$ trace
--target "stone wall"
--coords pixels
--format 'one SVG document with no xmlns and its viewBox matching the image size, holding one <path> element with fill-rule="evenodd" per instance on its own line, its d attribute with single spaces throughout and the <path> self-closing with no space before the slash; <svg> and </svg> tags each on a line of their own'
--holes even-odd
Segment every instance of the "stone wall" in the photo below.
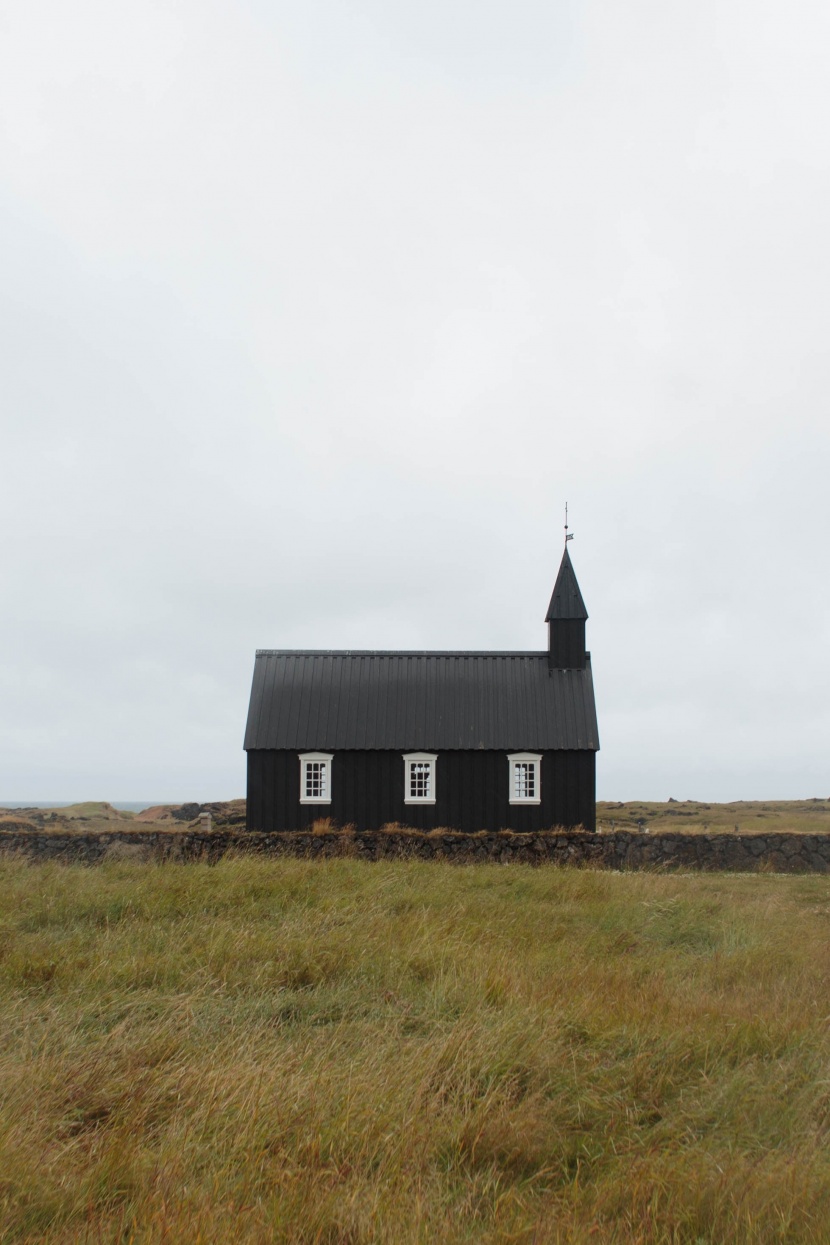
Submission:
<svg viewBox="0 0 830 1245">
<path fill-rule="evenodd" d="M 439 832 L 425 834 L 405 830 L 370 832 L 357 834 L 300 832 L 267 834 L 231 829 L 201 830 L 194 827 L 164 830 L 51 831 L 0 827 L 0 853 L 15 853 L 33 861 L 97 863 L 103 860 L 216 861 L 229 852 L 326 858 L 344 856 L 370 860 L 405 858 L 444 860 L 457 863 L 483 862 L 570 865 L 617 869 L 677 869 L 786 872 L 827 872 L 830 868 L 830 834 L 696 834 L 677 832 L 653 834 L 622 830 L 593 834 L 577 831 L 550 831 L 536 834 L 490 833 L 467 835 Z"/>
</svg>

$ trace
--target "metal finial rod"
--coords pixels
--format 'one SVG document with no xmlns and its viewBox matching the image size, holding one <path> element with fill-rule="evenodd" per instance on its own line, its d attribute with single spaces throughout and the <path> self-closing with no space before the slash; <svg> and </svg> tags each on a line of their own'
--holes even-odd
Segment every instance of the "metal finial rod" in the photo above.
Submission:
<svg viewBox="0 0 830 1245">
<path fill-rule="evenodd" d="M 568 541 L 573 539 L 573 534 L 569 533 L 568 516 L 568 504 L 566 501 L 565 506 L 565 523 L 564 527 L 565 533 L 565 545 Z"/>
</svg>

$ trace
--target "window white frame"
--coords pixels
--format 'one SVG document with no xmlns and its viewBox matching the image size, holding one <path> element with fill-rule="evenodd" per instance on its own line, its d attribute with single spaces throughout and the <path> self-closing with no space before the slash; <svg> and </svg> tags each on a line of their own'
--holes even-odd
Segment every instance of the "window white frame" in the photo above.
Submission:
<svg viewBox="0 0 830 1245">
<path fill-rule="evenodd" d="M 332 765 L 333 755 L 320 752 L 299 753 L 300 767 L 300 804 L 331 804 L 332 780 Z M 317 793 L 313 793 L 316 787 Z"/>
<path fill-rule="evenodd" d="M 405 779 L 404 800 L 405 804 L 425 804 L 434 805 L 436 801 L 436 768 L 437 754 L 418 752 L 403 755 L 405 766 Z M 413 789 L 417 790 L 418 786 L 425 790 L 425 794 L 414 794 Z"/>
<path fill-rule="evenodd" d="M 509 770 L 509 801 L 511 805 L 523 804 L 537 805 L 541 803 L 541 754 L 523 753 L 508 754 Z"/>
</svg>

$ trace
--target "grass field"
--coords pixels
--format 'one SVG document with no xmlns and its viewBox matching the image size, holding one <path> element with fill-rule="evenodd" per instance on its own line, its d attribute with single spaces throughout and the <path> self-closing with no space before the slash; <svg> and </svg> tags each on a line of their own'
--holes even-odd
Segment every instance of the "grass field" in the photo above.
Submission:
<svg viewBox="0 0 830 1245">
<path fill-rule="evenodd" d="M 289 1242 L 352 1245 L 367 1242 L 687 1243 L 830 1242 L 830 880 L 820 877 L 625 874 L 540 868 L 248 859 L 205 866 L 107 864 L 95 869 L 0 862 L 0 1240 L 4 1242 Z"/>
<path fill-rule="evenodd" d="M 737 801 L 729 803 L 708 803 L 696 801 L 644 802 L 597 802 L 597 822 L 602 829 L 635 829 L 641 821 L 653 832 L 713 833 L 736 832 L 755 832 L 776 833 L 792 831 L 807 833 L 830 833 L 830 800 L 816 798 L 807 800 L 777 801 Z"/>
</svg>

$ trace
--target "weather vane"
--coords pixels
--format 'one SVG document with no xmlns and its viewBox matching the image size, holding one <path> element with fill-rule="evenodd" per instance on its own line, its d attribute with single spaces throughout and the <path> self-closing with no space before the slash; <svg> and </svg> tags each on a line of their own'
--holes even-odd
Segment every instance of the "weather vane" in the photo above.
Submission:
<svg viewBox="0 0 830 1245">
<path fill-rule="evenodd" d="M 565 506 L 565 523 L 564 527 L 565 531 L 565 544 L 574 538 L 573 533 L 569 533 L 568 516 L 568 504 L 566 501 Z"/>
</svg>

